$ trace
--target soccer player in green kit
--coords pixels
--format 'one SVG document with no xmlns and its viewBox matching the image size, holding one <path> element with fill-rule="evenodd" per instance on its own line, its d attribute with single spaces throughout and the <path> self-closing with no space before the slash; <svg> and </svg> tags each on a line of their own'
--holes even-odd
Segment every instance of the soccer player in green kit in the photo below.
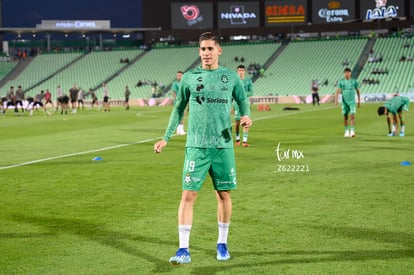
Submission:
<svg viewBox="0 0 414 275">
<path fill-rule="evenodd" d="M 380 106 L 377 110 L 378 115 L 387 115 L 387 119 L 389 129 L 391 123 L 391 133 L 387 136 L 397 136 L 398 128 L 399 123 L 401 125 L 401 129 L 399 133 L 400 138 L 405 136 L 405 118 L 403 114 L 404 111 L 408 111 L 410 103 L 410 99 L 406 97 L 402 96 L 395 96 L 385 102 L 383 106 Z M 392 115 L 390 117 L 388 115 Z"/>
<path fill-rule="evenodd" d="M 182 77 L 176 103 L 170 117 L 166 132 L 162 140 L 154 144 L 154 151 L 159 154 L 167 144 L 183 116 L 187 103 L 190 109 L 183 171 L 182 176 L 182 194 L 178 212 L 179 249 L 174 256 L 169 259 L 171 264 L 185 264 L 190 263 L 189 239 L 193 220 L 193 208 L 199 192 L 208 172 L 211 177 L 215 190 L 218 207 L 218 223 L 217 260 L 224 261 L 230 259 L 227 244 L 227 239 L 232 211 L 232 203 L 229 191 L 237 188 L 235 161 L 231 125 L 231 108 L 233 98 L 240 107 L 241 117 L 241 126 L 246 127 L 251 127 L 250 111 L 243 85 L 236 72 L 219 66 L 219 57 L 222 53 L 219 37 L 215 33 L 207 32 L 202 34 L 199 39 L 199 55 L 202 63 L 201 67 L 186 72 Z"/>
<path fill-rule="evenodd" d="M 356 107 L 360 108 L 360 94 L 359 83 L 355 79 L 351 77 L 351 68 L 345 68 L 344 72 L 344 76 L 338 83 L 338 87 L 335 94 L 335 105 L 339 104 L 338 103 L 338 99 L 339 93 L 342 93 L 342 114 L 344 118 L 344 122 L 345 132 L 344 137 L 355 137 L 355 121 Z M 357 95 L 357 106 L 355 100 L 355 91 Z"/>
<path fill-rule="evenodd" d="M 250 78 L 245 76 L 245 66 L 240 64 L 237 68 L 237 72 L 240 77 L 241 81 L 242 80 L 245 91 L 247 98 L 253 96 L 253 83 L 251 79 Z M 237 104 L 234 104 L 235 125 L 236 139 L 235 145 L 238 146 L 240 145 L 240 111 Z M 247 147 L 249 146 L 248 141 L 248 132 L 249 128 L 247 127 L 243 127 L 243 135 L 242 146 Z"/>
</svg>

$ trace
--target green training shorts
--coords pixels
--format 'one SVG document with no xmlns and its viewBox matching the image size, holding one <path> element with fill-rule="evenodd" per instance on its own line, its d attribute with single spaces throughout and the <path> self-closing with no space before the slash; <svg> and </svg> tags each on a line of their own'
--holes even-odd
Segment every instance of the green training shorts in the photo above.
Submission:
<svg viewBox="0 0 414 275">
<path fill-rule="evenodd" d="M 201 188 L 206 178 L 208 172 L 212 179 L 215 190 L 223 191 L 236 189 L 237 185 L 236 178 L 236 170 L 234 154 L 234 148 L 224 148 L 220 149 L 216 148 L 198 148 L 186 147 L 185 156 L 182 178 L 182 189 L 184 190 L 199 191 Z"/>
<path fill-rule="evenodd" d="M 349 103 L 343 102 L 342 105 L 342 115 L 344 116 L 348 116 L 350 114 L 356 114 L 356 104 L 355 102 L 351 103 L 347 104 Z"/>
</svg>

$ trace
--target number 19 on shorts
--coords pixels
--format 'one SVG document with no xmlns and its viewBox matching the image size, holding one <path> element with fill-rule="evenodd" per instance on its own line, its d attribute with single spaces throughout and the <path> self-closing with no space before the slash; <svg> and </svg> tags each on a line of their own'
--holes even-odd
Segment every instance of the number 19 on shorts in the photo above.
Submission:
<svg viewBox="0 0 414 275">
<path fill-rule="evenodd" d="M 195 161 L 190 160 L 186 160 L 185 166 L 185 170 L 189 172 L 194 172 L 195 168 Z"/>
</svg>

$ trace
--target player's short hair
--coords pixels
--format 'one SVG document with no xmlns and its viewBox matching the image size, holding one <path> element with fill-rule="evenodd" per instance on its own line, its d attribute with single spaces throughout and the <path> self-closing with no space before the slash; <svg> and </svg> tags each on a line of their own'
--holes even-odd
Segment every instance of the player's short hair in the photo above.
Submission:
<svg viewBox="0 0 414 275">
<path fill-rule="evenodd" d="M 178 72 L 177 70 L 177 74 L 180 73 L 178 74 L 183 74 L 183 71 L 179 70 Z"/>
<path fill-rule="evenodd" d="M 237 69 L 245 69 L 245 66 L 241 64 L 241 65 L 238 66 Z"/>
<path fill-rule="evenodd" d="M 344 72 L 351 72 L 351 69 L 347 67 L 347 68 L 344 69 Z"/>
<path fill-rule="evenodd" d="M 200 43 L 205 40 L 214 40 L 215 42 L 215 44 L 220 45 L 220 37 L 216 34 L 212 32 L 205 32 L 201 34 L 199 38 L 199 43 Z"/>
<path fill-rule="evenodd" d="M 386 107 L 382 106 L 381 106 L 379 108 L 378 106 L 377 112 L 379 116 L 380 114 L 380 116 L 385 114 Z"/>
</svg>

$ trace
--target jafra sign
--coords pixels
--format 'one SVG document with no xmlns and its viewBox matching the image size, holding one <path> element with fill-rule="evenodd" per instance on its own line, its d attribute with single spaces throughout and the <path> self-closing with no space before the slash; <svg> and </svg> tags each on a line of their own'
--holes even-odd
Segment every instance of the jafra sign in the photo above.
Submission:
<svg viewBox="0 0 414 275">
<path fill-rule="evenodd" d="M 343 8 L 341 8 L 341 3 L 337 1 L 333 1 L 328 3 L 328 7 L 319 9 L 318 14 L 319 17 L 324 20 L 328 23 L 338 22 L 342 22 L 348 19 L 350 15 L 350 13 L 349 9 Z"/>
<path fill-rule="evenodd" d="M 391 5 L 387 5 L 387 0 L 375 0 L 375 8 L 367 9 L 365 19 L 367 20 L 382 19 L 396 17 L 398 16 L 398 12 L 399 6 Z"/>
<path fill-rule="evenodd" d="M 196 24 L 202 21 L 203 21 L 203 16 L 201 15 L 199 7 L 196 5 L 184 5 L 180 7 L 180 8 L 182 15 L 186 21 L 189 26 Z"/>
</svg>

